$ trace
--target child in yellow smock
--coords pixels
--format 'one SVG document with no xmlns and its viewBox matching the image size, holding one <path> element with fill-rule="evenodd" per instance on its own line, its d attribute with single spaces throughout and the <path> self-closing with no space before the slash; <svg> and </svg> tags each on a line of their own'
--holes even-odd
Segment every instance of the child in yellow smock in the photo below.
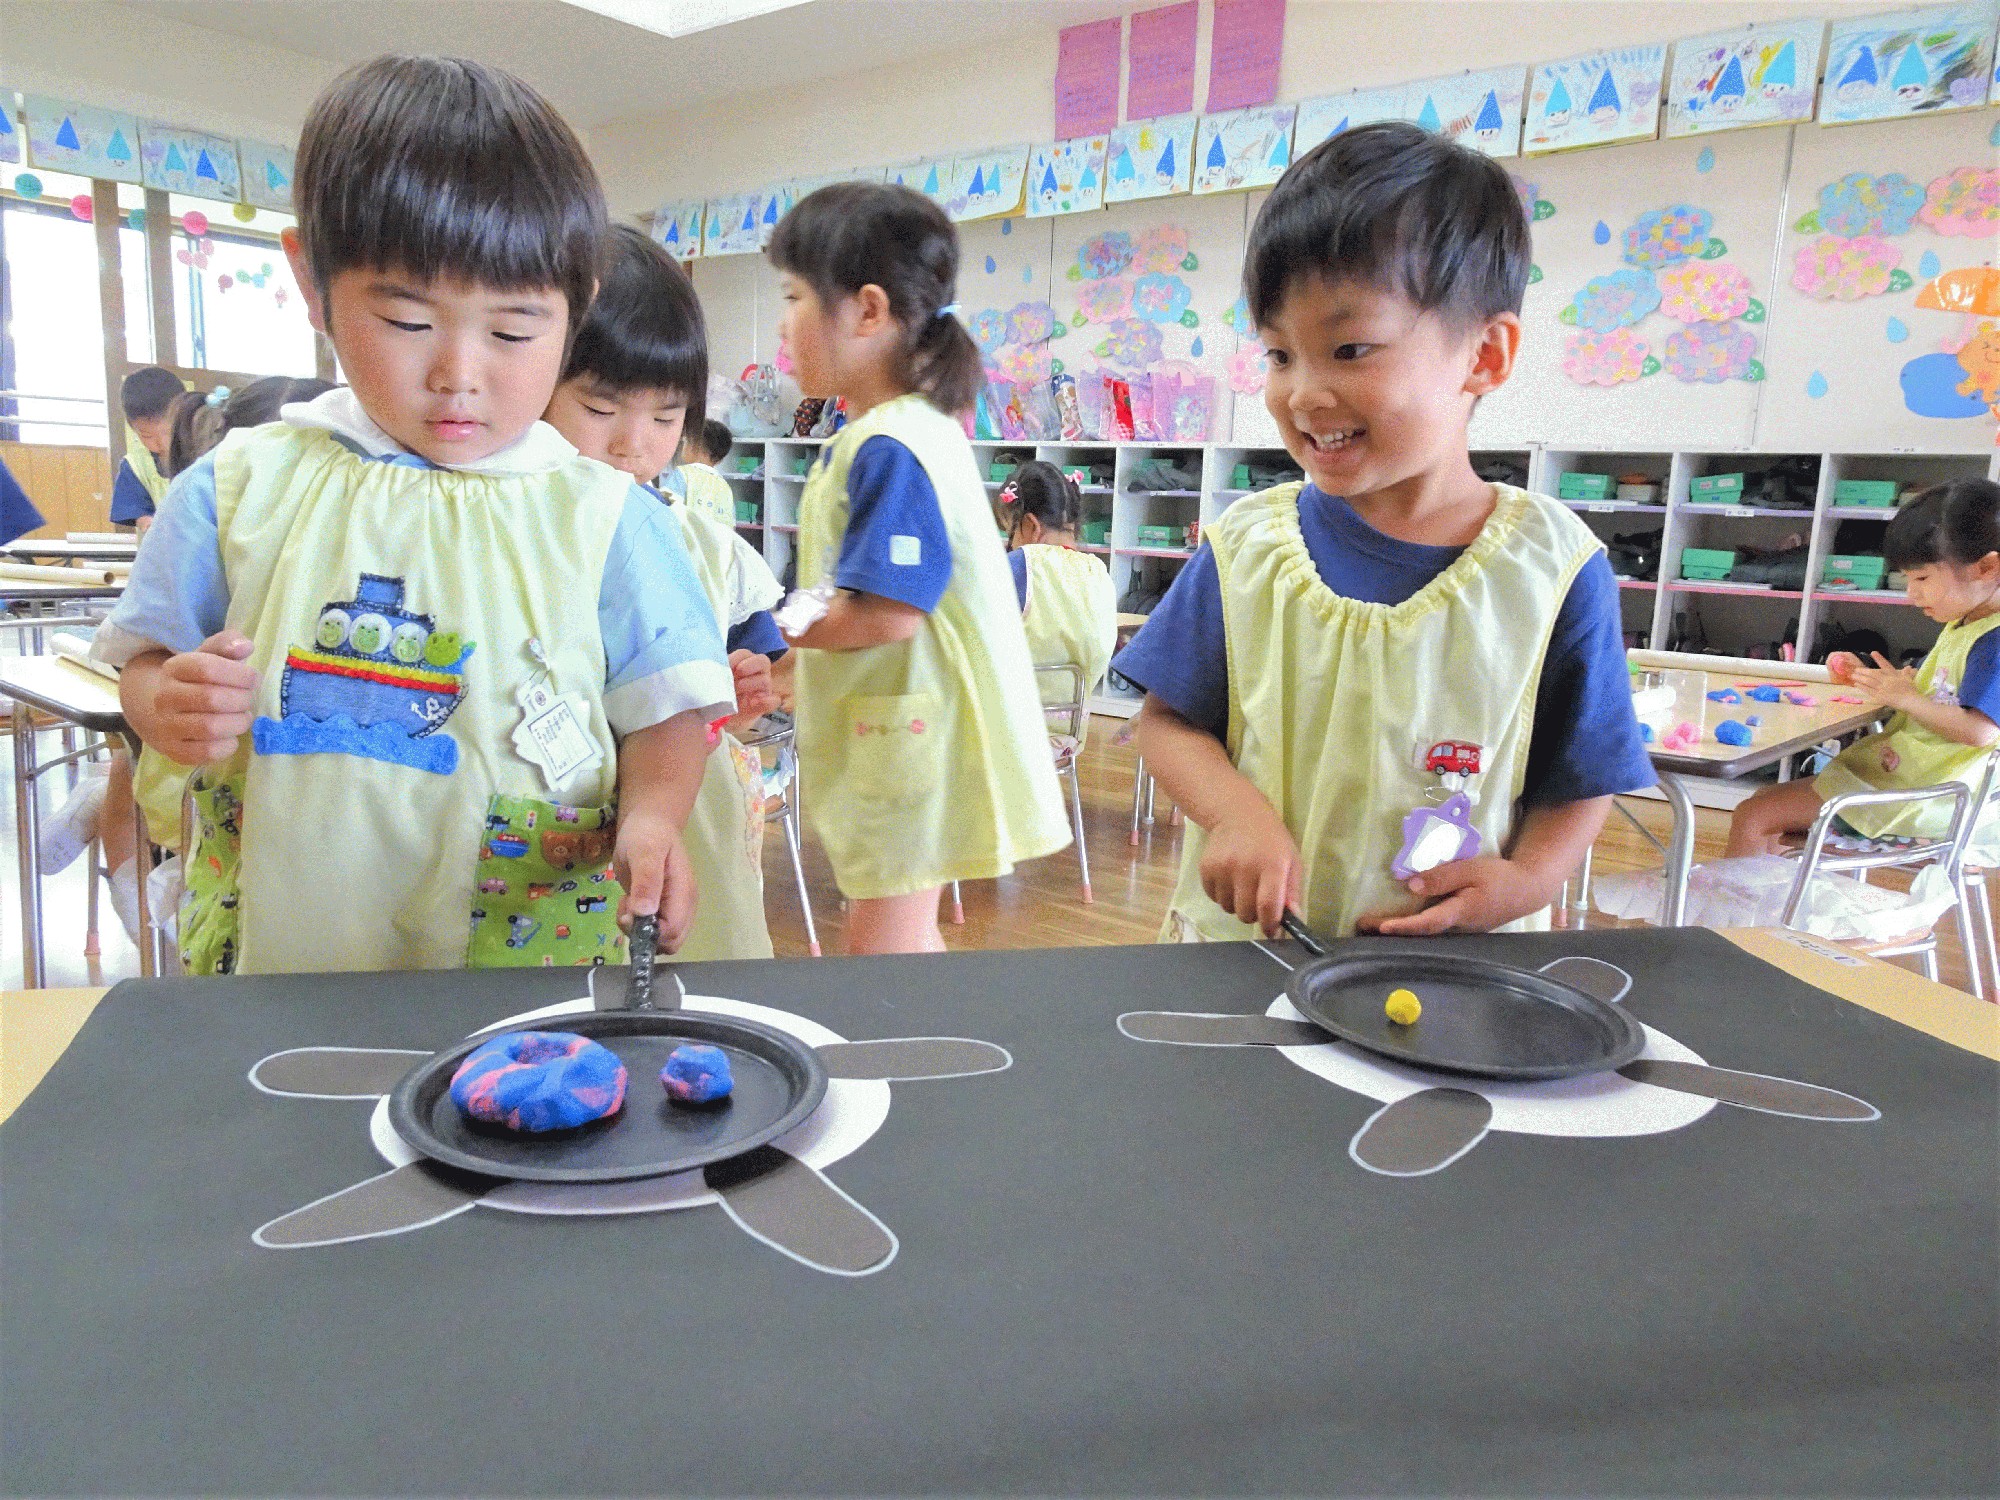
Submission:
<svg viewBox="0 0 2000 1500">
<path fill-rule="evenodd" d="M 1108 569 L 1100 558 L 1077 549 L 1083 499 L 1077 484 L 1052 463 L 1032 461 L 1017 467 L 1000 494 L 1001 515 L 1008 528 L 1008 560 L 1021 608 L 1031 656 L 1036 668 L 1072 662 L 1083 670 L 1082 692 L 1087 700 L 1104 678 L 1116 645 L 1117 623 L 1116 596 Z M 1037 672 L 1044 703 L 1066 702 L 1075 690 L 1074 681 L 1064 674 Z"/>
<path fill-rule="evenodd" d="M 983 380 L 978 351 L 950 305 L 959 261 L 955 231 L 935 203 L 905 188 L 849 182 L 815 191 L 780 222 L 769 251 L 783 298 L 781 337 L 805 395 L 844 398 L 851 420 L 824 448 L 801 497 L 798 583 L 837 588 L 824 615 L 797 635 L 796 700 L 803 801 L 850 906 L 846 935 L 850 953 L 942 950 L 936 907 L 942 884 L 999 876 L 1070 841 L 1021 619 L 989 501 L 960 420 Z"/>
<path fill-rule="evenodd" d="M 709 728 L 713 745 L 684 837 L 701 896 L 679 956 L 684 959 L 769 958 L 773 951 L 765 918 L 762 876 L 764 801 L 760 759 L 736 737 L 776 704 L 771 664 L 788 650 L 768 614 L 783 592 L 761 555 L 734 530 L 695 506 L 690 490 L 686 497 L 661 495 L 674 515 L 728 650 L 738 704 L 737 717 Z M 545 419 L 587 456 L 601 460 L 649 485 L 672 461 L 687 427 L 701 427 L 707 380 L 707 345 L 701 307 L 685 272 L 661 247 L 631 226 L 613 227 L 596 297 L 573 346 Z"/>
<path fill-rule="evenodd" d="M 1541 913 L 1585 855 L 1615 795 L 1652 784 L 1625 673 L 1617 584 L 1595 536 L 1562 504 L 1475 475 L 1466 433 L 1474 405 L 1512 374 L 1530 257 L 1528 224 L 1507 173 L 1493 160 L 1404 122 L 1343 131 L 1293 164 L 1259 212 L 1246 254 L 1245 293 L 1269 363 L 1265 403 L 1307 480 L 1236 500 L 1216 522 L 1115 668 L 1148 691 L 1136 738 L 1150 768 L 1192 822 L 1164 936 L 1194 939 L 1274 934 L 1287 907 L 1328 936 L 1498 928 Z"/>
<path fill-rule="evenodd" d="M 1828 660 L 1835 679 L 1871 703 L 1895 711 L 1885 729 L 1856 741 L 1814 778 L 1766 787 L 1738 806 L 1732 818 L 1729 856 L 1778 852 L 1785 834 L 1809 830 L 1827 799 L 1849 793 L 1911 789 L 1955 782 L 1976 788 L 1988 755 L 2000 741 L 2000 487 L 1986 480 L 1962 480 L 1928 490 L 1899 509 L 1886 530 L 1883 551 L 1889 569 L 1905 573 L 1908 599 L 1944 629 L 1919 669 L 1898 669 L 1877 653 L 1873 667 L 1844 652 Z M 1945 798 L 1883 808 L 1858 807 L 1840 819 L 1846 831 L 1866 837 L 1942 837 L 1954 809 Z"/>
<path fill-rule="evenodd" d="M 207 973 L 615 962 L 631 917 L 656 914 L 663 944 L 678 944 L 695 899 L 681 832 L 705 768 L 705 724 L 735 707 L 721 640 L 672 516 L 626 475 L 585 457 L 540 419 L 561 376 L 568 335 L 589 306 L 607 226 L 601 191 L 582 145 L 543 99 L 514 77 L 466 60 L 396 56 L 350 69 L 317 99 L 303 128 L 293 186 L 300 224 L 283 237 L 315 325 L 328 332 L 351 384 L 230 438 L 173 482 L 122 602 L 96 638 L 96 653 L 123 666 L 121 703 L 143 741 L 181 764 L 204 766 L 181 932 L 184 959 Z"/>
</svg>

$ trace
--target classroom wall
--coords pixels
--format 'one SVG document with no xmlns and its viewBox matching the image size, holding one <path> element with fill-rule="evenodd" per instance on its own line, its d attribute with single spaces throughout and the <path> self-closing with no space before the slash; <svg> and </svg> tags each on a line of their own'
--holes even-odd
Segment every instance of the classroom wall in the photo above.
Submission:
<svg viewBox="0 0 2000 1500">
<path fill-rule="evenodd" d="M 989 47 L 945 53 L 801 88 L 746 92 L 735 104 L 661 113 L 602 125 L 588 134 L 615 213 L 631 217 L 670 199 L 752 189 L 776 180 L 1052 137 L 1056 31 L 1019 36 L 998 55 Z M 1590 0 L 1434 0 L 1430 3 L 1374 3 L 1370 0 L 1291 0 L 1279 97 L 1286 100 L 1517 62 L 1525 65 L 1597 48 L 1663 40 L 1791 14 L 1833 17 L 1883 9 L 1866 0 L 1796 3 L 1791 0 L 1707 0 L 1701 4 Z M 1202 0 L 1195 107 L 1204 101 L 1210 0 Z M 939 6 L 940 25 L 949 24 L 949 5 Z"/>
<path fill-rule="evenodd" d="M 111 470 L 103 447 L 0 442 L 0 457 L 42 515 L 45 525 L 27 535 L 38 538 L 59 538 L 71 531 L 109 531 L 109 502 Z"/>
</svg>

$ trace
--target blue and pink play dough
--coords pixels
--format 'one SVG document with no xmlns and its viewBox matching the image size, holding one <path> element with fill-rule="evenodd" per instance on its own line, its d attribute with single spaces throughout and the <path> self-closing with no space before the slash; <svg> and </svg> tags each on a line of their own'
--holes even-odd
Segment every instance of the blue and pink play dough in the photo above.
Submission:
<svg viewBox="0 0 2000 1500">
<path fill-rule="evenodd" d="M 719 1047 L 697 1044 L 683 1044 L 674 1049 L 660 1075 L 660 1081 L 671 1099 L 681 1104 L 708 1104 L 727 1099 L 733 1091 L 733 1079 L 727 1054 Z"/>
<path fill-rule="evenodd" d="M 627 1070 L 614 1053 L 597 1042 L 573 1033 L 528 1031 L 495 1036 L 471 1053 L 453 1075 L 449 1092 L 455 1106 L 469 1118 L 520 1132 L 534 1133 L 575 1128 L 615 1115 L 623 1104 L 628 1079 Z"/>
</svg>

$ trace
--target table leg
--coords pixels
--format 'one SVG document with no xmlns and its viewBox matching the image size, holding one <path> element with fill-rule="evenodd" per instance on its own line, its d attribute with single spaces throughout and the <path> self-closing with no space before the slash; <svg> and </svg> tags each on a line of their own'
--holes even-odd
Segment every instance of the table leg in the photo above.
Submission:
<svg viewBox="0 0 2000 1500">
<path fill-rule="evenodd" d="M 1660 772 L 1659 783 L 1672 811 L 1672 825 L 1667 845 L 1665 868 L 1665 896 L 1662 925 L 1671 927 L 1684 926 L 1687 889 L 1694 853 L 1696 822 L 1695 808 L 1685 783 L 1678 773 Z"/>
<path fill-rule="evenodd" d="M 23 941 L 23 983 L 25 988 L 45 988 L 46 974 L 42 945 L 38 834 L 37 755 L 31 710 L 26 703 L 16 700 L 13 712 L 13 730 L 18 854 Z"/>
<path fill-rule="evenodd" d="M 132 811 L 135 830 L 135 870 L 137 890 L 138 945 L 141 977 L 157 977 L 159 972 L 159 940 L 151 920 L 150 903 L 150 875 L 153 865 L 153 849 L 144 812 L 134 796 Z M 137 768 L 143 747 L 135 736 L 128 736 L 128 750 L 133 768 Z"/>
</svg>

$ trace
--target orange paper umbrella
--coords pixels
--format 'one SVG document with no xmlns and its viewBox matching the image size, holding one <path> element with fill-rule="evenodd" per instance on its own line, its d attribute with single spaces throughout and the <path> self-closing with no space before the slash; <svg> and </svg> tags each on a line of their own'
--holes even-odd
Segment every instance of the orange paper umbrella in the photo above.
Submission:
<svg viewBox="0 0 2000 1500">
<path fill-rule="evenodd" d="M 2000 269 L 1985 267 L 1969 267 L 1949 271 L 1932 280 L 1918 292 L 1915 302 L 1917 308 L 1988 316 L 2000 316 Z"/>
</svg>

